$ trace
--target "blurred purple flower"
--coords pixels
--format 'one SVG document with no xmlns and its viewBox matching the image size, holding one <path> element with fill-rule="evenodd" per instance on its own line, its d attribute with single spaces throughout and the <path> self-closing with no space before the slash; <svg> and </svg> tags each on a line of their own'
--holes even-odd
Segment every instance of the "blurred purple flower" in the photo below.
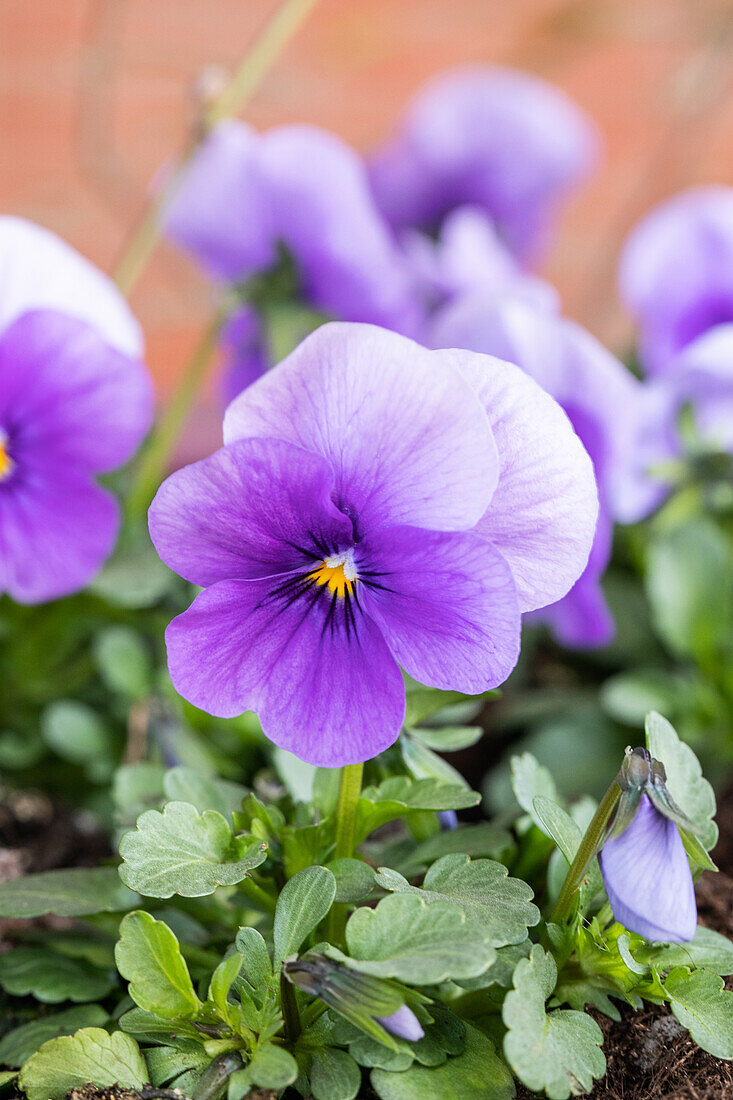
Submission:
<svg viewBox="0 0 733 1100">
<path fill-rule="evenodd" d="M 224 368 L 221 380 L 221 387 L 223 402 L 225 407 L 245 389 L 265 373 L 270 365 L 264 335 L 256 312 L 247 306 L 235 311 L 224 325 L 221 335 L 221 344 L 224 356 Z"/>
<path fill-rule="evenodd" d="M 598 856 L 606 890 L 614 918 L 628 929 L 652 941 L 685 942 L 693 939 L 697 923 L 697 913 L 693 881 L 687 856 L 676 824 L 657 810 L 647 794 L 642 794 L 637 811 L 630 823 L 621 834 L 607 841 Z"/>
<path fill-rule="evenodd" d="M 405 689 L 398 665 L 423 684 L 477 693 L 502 682 L 518 660 L 520 613 L 560 598 L 584 569 L 596 520 L 596 493 L 589 459 L 556 403 L 515 366 L 465 352 L 430 352 L 406 338 L 366 324 L 327 324 L 312 334 L 278 367 L 270 371 L 231 404 L 224 422 L 225 447 L 209 458 L 175 473 L 160 489 L 150 511 L 150 532 L 160 555 L 178 573 L 205 589 L 167 631 L 169 669 L 176 689 L 197 706 L 222 717 L 257 710 L 267 737 L 310 763 L 334 767 L 371 758 L 396 740 L 405 716 Z"/>
<path fill-rule="evenodd" d="M 113 548 L 118 528 L 118 508 L 114 497 L 95 483 L 95 475 L 117 468 L 131 456 L 149 427 L 152 414 L 152 388 L 147 373 L 137 357 L 141 343 L 140 330 L 113 284 L 53 234 L 20 219 L 0 218 L 0 559 L 0 588 L 19 603 L 38 603 L 80 590 L 91 580 Z"/>
<path fill-rule="evenodd" d="M 647 215 L 632 232 L 622 253 L 619 276 L 621 297 L 639 325 L 639 356 L 648 373 L 657 376 L 676 370 L 677 353 L 695 339 L 717 325 L 733 321 L 733 188 L 711 186 L 693 189 L 676 196 Z"/>
<path fill-rule="evenodd" d="M 615 629 L 599 583 L 610 557 L 613 525 L 610 503 L 616 479 L 625 470 L 632 436 L 627 426 L 641 386 L 622 365 L 583 328 L 545 309 L 540 310 L 517 298 L 474 294 L 460 299 L 437 313 L 429 330 L 428 342 L 431 347 L 458 347 L 489 354 L 516 363 L 562 406 L 592 459 L 599 488 L 600 512 L 590 557 L 584 571 L 566 597 L 539 613 L 565 645 L 590 648 L 608 643 Z"/>
<path fill-rule="evenodd" d="M 392 1034 L 408 1041 L 415 1042 L 423 1038 L 425 1033 L 414 1012 L 406 1005 L 402 1005 L 397 1011 L 386 1017 L 375 1017 L 376 1021 Z"/>
<path fill-rule="evenodd" d="M 445 831 L 457 830 L 459 824 L 456 812 L 452 810 L 448 810 L 446 811 L 439 811 L 437 816 L 439 820 L 441 829 Z"/>
<path fill-rule="evenodd" d="M 666 468 L 684 458 L 686 450 L 679 424 L 681 411 L 686 406 L 691 407 L 696 438 L 703 449 L 733 453 L 733 323 L 718 326 L 692 342 L 670 363 L 668 374 L 642 386 L 641 398 L 634 406 L 632 445 L 629 452 L 629 459 L 614 488 L 614 511 L 621 522 L 630 523 L 639 521 L 658 508 L 674 487 Z"/>
<path fill-rule="evenodd" d="M 378 204 L 395 230 L 412 226 L 435 230 L 451 209 L 467 203 L 483 208 L 492 219 L 502 239 L 523 263 L 533 260 L 542 246 L 550 222 L 562 198 L 587 175 L 596 158 L 599 141 L 594 127 L 585 114 L 560 90 L 526 73 L 498 67 L 477 67 L 451 71 L 431 80 L 410 104 L 395 137 L 373 156 L 370 167 L 372 185 Z"/>
<path fill-rule="evenodd" d="M 218 125 L 195 154 L 165 213 L 164 227 L 168 235 L 185 248 L 214 276 L 229 283 L 240 282 L 276 267 L 279 247 L 283 245 L 294 263 L 302 299 L 330 317 L 407 328 L 414 307 L 410 281 L 397 249 L 375 206 L 361 160 L 353 150 L 331 133 L 311 126 L 284 126 L 259 134 L 242 122 L 229 120 Z"/>
</svg>

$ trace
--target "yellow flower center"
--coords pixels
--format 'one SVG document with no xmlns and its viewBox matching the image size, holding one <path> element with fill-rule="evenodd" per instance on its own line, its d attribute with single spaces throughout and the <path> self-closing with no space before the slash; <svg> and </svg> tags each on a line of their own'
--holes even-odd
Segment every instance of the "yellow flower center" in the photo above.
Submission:
<svg viewBox="0 0 733 1100">
<path fill-rule="evenodd" d="M 0 482 L 8 477 L 14 468 L 14 463 L 7 450 L 5 441 L 0 433 Z"/>
<path fill-rule="evenodd" d="M 352 551 L 326 559 L 308 574 L 317 584 L 328 588 L 331 593 L 342 598 L 353 593 L 357 577 L 357 573 L 354 565 Z"/>
</svg>

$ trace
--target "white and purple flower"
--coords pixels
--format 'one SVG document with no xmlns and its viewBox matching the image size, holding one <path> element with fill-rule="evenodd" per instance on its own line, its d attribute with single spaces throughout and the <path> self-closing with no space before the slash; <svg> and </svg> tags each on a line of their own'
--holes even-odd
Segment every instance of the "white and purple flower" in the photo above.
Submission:
<svg viewBox="0 0 733 1100">
<path fill-rule="evenodd" d="M 0 217 L 0 589 L 19 603 L 39 603 L 80 590 L 91 580 L 113 549 L 120 519 L 116 498 L 96 483 L 96 476 L 122 465 L 138 446 L 152 421 L 152 383 L 140 359 L 141 333 L 125 302 L 111 282 L 52 233 L 20 219 Z"/>
<path fill-rule="evenodd" d="M 561 408 L 516 366 L 470 352 L 428 351 L 405 337 L 368 325 L 328 324 L 314 332 L 282 363 L 234 400 L 225 417 L 225 446 L 211 457 L 175 473 L 161 488 L 150 510 L 150 532 L 160 556 L 177 572 L 204 589 L 189 610 L 172 622 L 167 633 L 169 669 L 176 689 L 194 704 L 223 718 L 255 709 L 270 740 L 311 763 L 334 767 L 371 758 L 396 740 L 405 715 L 405 691 L 400 667 L 423 684 L 475 694 L 502 683 L 518 658 L 521 614 L 562 598 L 585 567 L 595 528 L 597 499 L 591 463 Z"/>
<path fill-rule="evenodd" d="M 499 67 L 471 67 L 447 72 L 430 81 L 409 106 L 395 137 L 374 155 L 369 166 L 372 187 L 380 208 L 396 232 L 412 226 L 434 232 L 451 209 L 467 204 L 480 207 L 491 217 L 501 238 L 523 263 L 533 260 L 542 246 L 549 224 L 562 198 L 586 176 L 596 159 L 599 142 L 593 123 L 564 93 L 540 79 L 518 71 Z"/>
</svg>

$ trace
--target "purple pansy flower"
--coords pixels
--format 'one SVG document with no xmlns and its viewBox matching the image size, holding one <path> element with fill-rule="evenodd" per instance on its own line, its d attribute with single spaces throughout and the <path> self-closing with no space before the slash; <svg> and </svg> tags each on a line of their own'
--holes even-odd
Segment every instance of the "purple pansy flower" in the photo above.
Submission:
<svg viewBox="0 0 733 1100">
<path fill-rule="evenodd" d="M 560 407 L 515 366 L 466 352 L 430 352 L 401 335 L 363 324 L 327 324 L 312 334 L 279 366 L 248 388 L 228 409 L 224 427 L 225 446 L 213 456 L 175 473 L 161 488 L 150 510 L 150 532 L 160 556 L 177 572 L 206 590 L 167 629 L 169 669 L 176 689 L 197 706 L 226 718 L 254 708 L 269 739 L 311 763 L 334 767 L 371 758 L 396 740 L 405 715 L 405 689 L 399 666 L 422 683 L 476 694 L 505 680 L 518 658 L 520 613 L 553 601 L 566 593 L 586 564 L 598 508 L 590 461 Z"/>
<path fill-rule="evenodd" d="M 343 320 L 357 320 L 404 328 L 414 307 L 410 279 L 396 247 L 375 206 L 361 160 L 354 151 L 334 135 L 312 126 L 284 126 L 259 134 L 241 121 L 228 120 L 218 125 L 195 154 L 164 215 L 166 233 L 193 254 L 212 275 L 227 282 L 240 282 L 277 266 L 279 245 L 286 248 L 294 264 L 302 299 L 326 315 Z"/>
<path fill-rule="evenodd" d="M 397 1011 L 387 1016 L 377 1016 L 373 1018 L 380 1024 L 388 1031 L 399 1038 L 414 1042 L 423 1038 L 425 1033 L 414 1012 L 406 1005 L 402 1005 Z"/>
<path fill-rule="evenodd" d="M 562 91 L 531 75 L 499 67 L 473 67 L 447 72 L 430 81 L 411 103 L 395 137 L 373 156 L 370 166 L 371 184 L 379 206 L 395 230 L 414 226 L 434 230 L 454 207 L 469 204 L 483 208 L 492 218 L 502 239 L 523 262 L 533 259 L 541 246 L 549 222 L 560 200 L 587 174 L 597 155 L 598 139 L 592 123 Z"/>
<path fill-rule="evenodd" d="M 604 645 L 613 635 L 614 626 L 599 583 L 610 556 L 613 525 L 610 500 L 620 469 L 625 471 L 632 435 L 627 426 L 641 386 L 621 364 L 579 325 L 511 296 L 498 297 L 476 293 L 462 298 L 437 313 L 428 332 L 428 344 L 433 347 L 459 347 L 492 355 L 514 362 L 534 378 L 565 410 L 592 459 L 599 488 L 600 512 L 591 554 L 585 570 L 565 598 L 541 612 L 541 617 L 551 624 L 560 641 L 568 645 L 582 647 Z"/>
<path fill-rule="evenodd" d="M 676 196 L 647 215 L 632 232 L 622 253 L 619 276 L 621 297 L 639 325 L 639 356 L 647 372 L 657 377 L 676 370 L 677 353 L 698 337 L 719 324 L 733 322 L 733 187 L 711 186 L 692 189 Z"/>
<path fill-rule="evenodd" d="M 235 311 L 224 325 L 221 335 L 221 344 L 224 355 L 225 365 L 221 381 L 221 388 L 225 406 L 229 404 L 235 397 L 265 373 L 270 365 L 264 334 L 256 312 L 247 306 Z"/>
<path fill-rule="evenodd" d="M 138 355 L 141 331 L 112 283 L 54 235 L 20 219 L 4 218 L 0 220 L 0 270 L 3 276 L 0 293 L 0 589 L 19 603 L 38 603 L 77 591 L 91 580 L 113 548 L 118 526 L 118 506 L 113 496 L 95 483 L 95 476 L 120 466 L 131 456 L 149 427 L 152 414 L 152 386 Z"/>
<path fill-rule="evenodd" d="M 614 490 L 614 506 L 617 517 L 624 523 L 638 522 L 660 506 L 674 486 L 666 468 L 684 458 L 685 446 L 679 424 L 681 411 L 686 406 L 691 407 L 696 435 L 702 448 L 733 454 L 733 323 L 718 326 L 692 342 L 672 361 L 668 374 L 646 384 L 642 389 L 642 399 L 635 405 L 633 421 L 633 444 Z"/>
</svg>

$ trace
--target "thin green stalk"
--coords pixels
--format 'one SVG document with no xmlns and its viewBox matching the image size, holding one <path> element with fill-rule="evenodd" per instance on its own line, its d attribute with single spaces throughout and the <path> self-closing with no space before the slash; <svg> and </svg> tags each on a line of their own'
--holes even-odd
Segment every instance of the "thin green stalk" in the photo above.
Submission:
<svg viewBox="0 0 733 1100">
<path fill-rule="evenodd" d="M 355 846 L 354 841 L 358 802 L 361 790 L 363 771 L 363 763 L 344 766 L 341 770 L 337 805 L 336 828 L 336 841 L 335 858 L 347 858 L 353 856 Z"/>
<path fill-rule="evenodd" d="M 273 914 L 275 910 L 276 902 L 274 898 L 266 891 L 250 876 L 238 884 L 238 890 L 242 893 L 254 904 L 268 913 Z"/>
<path fill-rule="evenodd" d="M 120 290 L 127 296 L 131 293 L 157 245 L 160 235 L 162 213 L 180 186 L 186 166 L 198 147 L 214 125 L 227 116 L 236 115 L 247 102 L 271 67 L 315 5 L 318 0 L 284 0 L 253 46 L 220 94 L 206 112 L 200 125 L 170 172 L 166 183 L 148 204 L 113 274 L 113 278 Z"/>
<path fill-rule="evenodd" d="M 621 794 L 621 789 L 616 779 L 610 785 L 584 835 L 571 865 L 549 919 L 549 923 L 560 923 L 568 917 L 572 908 L 574 896 L 581 884 L 590 863 L 595 855 L 609 819 Z"/>
<path fill-rule="evenodd" d="M 294 988 L 282 971 L 280 981 L 281 1002 L 286 1038 L 293 1043 L 301 1033 L 301 1022 Z"/>
<path fill-rule="evenodd" d="M 132 519 L 138 519 L 145 513 L 163 477 L 196 395 L 207 372 L 216 346 L 222 322 L 222 315 L 217 314 L 206 329 L 185 370 L 182 378 L 168 406 L 155 427 L 141 455 L 127 500 L 127 514 Z"/>
</svg>

